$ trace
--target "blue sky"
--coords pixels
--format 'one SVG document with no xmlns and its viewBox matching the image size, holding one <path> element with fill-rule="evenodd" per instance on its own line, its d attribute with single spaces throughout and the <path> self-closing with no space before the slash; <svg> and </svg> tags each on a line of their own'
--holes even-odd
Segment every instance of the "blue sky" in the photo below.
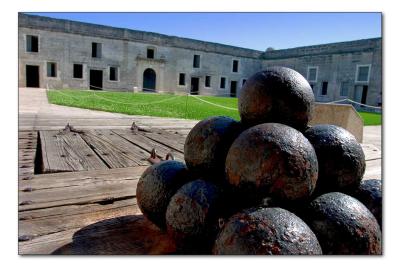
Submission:
<svg viewBox="0 0 400 267">
<path fill-rule="evenodd" d="M 294 47 L 377 37 L 381 37 L 381 13 L 376 13 L 29 13 L 40 15 L 112 26 L 153 32 L 231 45 L 264 51 L 268 46 L 277 49 L 282 49 Z"/>
</svg>

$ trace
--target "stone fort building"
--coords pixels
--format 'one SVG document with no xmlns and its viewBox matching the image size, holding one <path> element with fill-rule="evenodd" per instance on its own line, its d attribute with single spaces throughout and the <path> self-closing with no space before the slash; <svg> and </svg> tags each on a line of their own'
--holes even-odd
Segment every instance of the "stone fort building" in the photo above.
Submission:
<svg viewBox="0 0 400 267">
<path fill-rule="evenodd" d="M 317 102 L 328 102 L 348 98 L 361 103 L 376 106 L 381 105 L 382 79 L 382 39 L 378 38 L 294 48 L 290 49 L 260 51 L 214 43 L 154 33 L 30 15 L 19 13 L 19 87 L 69 88 L 126 91 L 149 91 L 198 94 L 204 95 L 237 96 L 246 79 L 256 72 L 270 66 L 284 66 L 292 68 L 301 73 L 311 84 Z"/>
</svg>

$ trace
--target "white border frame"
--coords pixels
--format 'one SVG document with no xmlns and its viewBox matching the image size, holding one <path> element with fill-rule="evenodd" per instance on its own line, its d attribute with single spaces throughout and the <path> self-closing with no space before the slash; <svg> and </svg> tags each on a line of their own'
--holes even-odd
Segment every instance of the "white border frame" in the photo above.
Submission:
<svg viewBox="0 0 400 267">
<path fill-rule="evenodd" d="M 371 71 L 371 64 L 357 64 L 356 66 L 355 83 L 360 84 L 365 83 L 369 83 Z M 368 73 L 367 80 L 365 81 L 360 81 L 358 80 L 359 70 L 360 67 L 368 67 L 369 69 L 368 68 Z"/>
<path fill-rule="evenodd" d="M 317 66 L 307 66 L 307 81 L 310 82 L 316 82 L 318 81 L 318 77 L 319 67 Z M 311 80 L 309 79 L 310 69 L 316 69 L 316 73 L 315 80 Z"/>
</svg>

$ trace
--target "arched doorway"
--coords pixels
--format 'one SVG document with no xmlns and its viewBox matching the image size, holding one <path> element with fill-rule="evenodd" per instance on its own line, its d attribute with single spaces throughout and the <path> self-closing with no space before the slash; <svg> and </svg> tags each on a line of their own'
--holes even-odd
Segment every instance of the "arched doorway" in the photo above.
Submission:
<svg viewBox="0 0 400 267">
<path fill-rule="evenodd" d="M 153 69 L 149 68 L 145 70 L 143 74 L 143 91 L 149 91 L 154 92 L 156 88 L 156 73 Z"/>
</svg>

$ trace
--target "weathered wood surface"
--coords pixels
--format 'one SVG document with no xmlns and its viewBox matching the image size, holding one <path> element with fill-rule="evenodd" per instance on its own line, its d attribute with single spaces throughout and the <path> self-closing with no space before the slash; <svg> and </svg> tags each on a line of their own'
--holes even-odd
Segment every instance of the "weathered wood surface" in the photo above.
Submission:
<svg viewBox="0 0 400 267">
<path fill-rule="evenodd" d="M 95 171 L 36 175 L 34 179 L 20 183 L 20 200 L 31 201 L 28 205 L 19 205 L 19 254 L 166 254 L 174 252 L 174 245 L 168 237 L 141 215 L 136 202 L 136 183 L 146 166 Z M 33 191 L 26 191 L 22 189 L 30 187 Z"/>
<path fill-rule="evenodd" d="M 151 129 L 151 131 L 133 131 L 129 129 L 93 129 L 83 130 L 79 129 L 74 132 L 66 131 L 40 131 L 40 136 L 42 156 L 42 173 L 48 173 L 74 171 L 120 168 L 149 165 L 148 159 L 152 150 L 156 149 L 158 156 L 164 159 L 167 153 L 172 153 L 177 160 L 183 161 L 183 151 L 185 136 L 181 134 L 177 134 L 158 129 Z"/>
<path fill-rule="evenodd" d="M 78 133 L 66 131 L 40 131 L 40 136 L 42 156 L 42 172 L 45 173 L 90 170 L 109 169 L 104 163 L 81 137 Z"/>
<path fill-rule="evenodd" d="M 170 150 L 178 160 L 183 160 L 183 144 L 189 129 L 172 129 L 165 130 L 148 128 L 151 132 L 134 132 L 126 128 L 101 130 L 89 129 L 77 134 L 92 153 L 96 155 L 107 168 L 96 170 L 33 175 L 37 141 L 37 131 L 19 132 L 19 254 L 175 254 L 175 246 L 168 236 L 147 220 L 141 214 L 136 202 L 136 187 L 139 177 L 148 166 L 139 166 L 154 147 L 157 151 L 158 156 L 163 158 Z M 367 166 L 364 179 L 381 178 L 381 151 L 375 145 L 363 144 Z M 133 163 L 133 167 L 122 168 Z"/>
<path fill-rule="evenodd" d="M 18 175 L 20 180 L 29 179 L 34 175 L 34 164 L 37 146 L 37 140 L 38 136 L 36 131 L 19 131 L 18 142 Z"/>
<path fill-rule="evenodd" d="M 148 138 L 140 133 L 136 133 L 136 134 L 129 130 L 125 130 L 119 129 L 121 130 L 111 130 L 115 133 L 145 150 L 149 153 L 151 152 L 153 148 L 156 149 L 157 155 L 158 156 L 162 158 L 165 158 L 168 153 L 172 153 L 176 160 L 183 161 L 184 157 L 183 153 L 172 149 L 160 143 Z M 185 138 L 186 137 L 179 135 L 181 136 L 177 137 L 184 140 Z"/>
<path fill-rule="evenodd" d="M 109 130 L 85 130 L 81 135 L 81 136 L 104 162 L 111 168 L 119 168 L 136 166 L 143 165 L 149 165 L 147 158 L 149 157 L 149 153 Z"/>
</svg>

